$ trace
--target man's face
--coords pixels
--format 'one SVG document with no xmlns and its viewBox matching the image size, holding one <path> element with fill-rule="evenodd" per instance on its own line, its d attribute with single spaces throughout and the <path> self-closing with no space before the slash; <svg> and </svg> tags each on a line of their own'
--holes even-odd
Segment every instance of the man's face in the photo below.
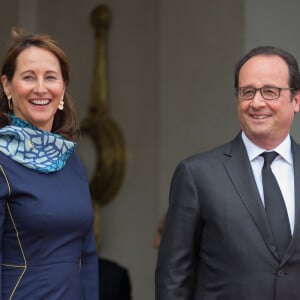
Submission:
<svg viewBox="0 0 300 300">
<path fill-rule="evenodd" d="M 258 90 L 255 96 L 252 100 L 243 100 L 239 99 L 238 104 L 238 114 L 242 129 L 250 140 L 262 148 L 272 149 L 282 142 L 289 133 L 294 117 L 294 113 L 299 111 L 299 101 L 300 97 L 298 92 L 292 97 L 291 95 L 292 91 L 288 90 L 282 90 L 278 99 L 265 101 Z M 284 60 L 278 56 L 269 56 L 259 55 L 251 58 L 242 66 L 239 75 L 239 87 L 250 87 L 257 88 L 268 87 L 289 88 L 289 72 L 288 67 Z"/>
</svg>

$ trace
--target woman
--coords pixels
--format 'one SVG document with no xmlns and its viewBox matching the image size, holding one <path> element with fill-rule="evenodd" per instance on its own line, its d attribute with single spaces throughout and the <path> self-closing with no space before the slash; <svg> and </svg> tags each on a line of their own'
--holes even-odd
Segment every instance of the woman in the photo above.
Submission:
<svg viewBox="0 0 300 300">
<path fill-rule="evenodd" d="M 4 57 L 1 73 L 0 104 L 0 265 L 0 300 L 8 299 L 87 300 L 98 300 L 98 269 L 96 248 L 93 233 L 93 212 L 89 192 L 87 178 L 82 164 L 74 151 L 78 128 L 77 119 L 72 101 L 66 92 L 69 79 L 69 63 L 65 54 L 51 38 L 45 35 L 25 35 L 14 31 L 12 45 Z"/>
</svg>

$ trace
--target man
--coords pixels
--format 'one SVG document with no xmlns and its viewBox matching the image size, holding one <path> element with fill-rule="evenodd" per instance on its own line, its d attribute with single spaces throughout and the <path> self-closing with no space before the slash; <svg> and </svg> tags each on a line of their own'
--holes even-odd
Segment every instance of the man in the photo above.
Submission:
<svg viewBox="0 0 300 300">
<path fill-rule="evenodd" d="M 196 155 L 181 162 L 176 169 L 171 185 L 169 206 L 158 256 L 156 272 L 156 300 L 300 300 L 300 147 L 289 135 L 295 113 L 299 111 L 300 95 L 300 78 L 297 63 L 289 53 L 273 47 L 259 47 L 253 49 L 240 60 L 235 69 L 235 85 L 238 101 L 238 113 L 242 131 L 229 143 L 205 153 Z M 268 162 L 267 155 L 261 153 L 275 151 L 274 162 Z M 268 209 L 280 201 L 270 201 L 281 197 L 281 209 Z M 278 191 L 270 186 L 276 182 Z"/>
</svg>

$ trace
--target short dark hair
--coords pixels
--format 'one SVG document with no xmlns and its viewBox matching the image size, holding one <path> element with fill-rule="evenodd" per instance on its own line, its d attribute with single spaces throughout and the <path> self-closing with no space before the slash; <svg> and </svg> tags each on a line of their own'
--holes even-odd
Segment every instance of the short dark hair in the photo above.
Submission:
<svg viewBox="0 0 300 300">
<path fill-rule="evenodd" d="M 286 63 L 288 67 L 289 71 L 289 87 L 299 91 L 300 87 L 300 76 L 297 62 L 293 55 L 284 50 L 277 48 L 273 46 L 261 46 L 252 49 L 242 58 L 238 62 L 235 67 L 234 72 L 234 82 L 235 90 L 237 90 L 239 86 L 239 74 L 242 67 L 249 59 L 255 56 L 261 55 L 262 56 L 278 56 L 282 58 Z"/>
<path fill-rule="evenodd" d="M 5 75 L 7 76 L 8 81 L 11 81 L 14 75 L 16 69 L 17 59 L 21 52 L 33 46 L 44 49 L 55 55 L 59 62 L 63 79 L 66 86 L 68 85 L 69 81 L 70 68 L 69 59 L 60 47 L 57 42 L 53 40 L 50 36 L 43 34 L 28 34 L 17 28 L 13 28 L 12 33 L 13 43 L 5 54 L 1 68 L 0 76 Z M 76 112 L 74 103 L 71 97 L 65 91 L 64 100 L 64 109 L 56 112 L 51 132 L 59 134 L 69 140 L 76 141 L 79 131 L 78 117 Z M 10 124 L 10 119 L 8 115 L 9 108 L 5 93 L 4 92 L 3 87 L 0 83 L 0 128 Z"/>
</svg>

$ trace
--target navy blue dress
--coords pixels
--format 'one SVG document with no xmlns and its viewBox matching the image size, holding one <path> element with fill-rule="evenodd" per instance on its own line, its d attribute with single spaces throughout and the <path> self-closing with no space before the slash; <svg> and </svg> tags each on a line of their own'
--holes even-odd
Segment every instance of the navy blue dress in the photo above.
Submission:
<svg viewBox="0 0 300 300">
<path fill-rule="evenodd" d="M 76 153 L 73 153 L 62 170 L 53 173 L 45 174 L 29 169 L 7 157 L 0 152 L 0 166 L 5 172 L 7 178 L 0 172 L 0 261 L 1 265 L 0 274 L 0 300 L 12 299 L 17 300 L 26 299 L 33 300 L 37 299 L 42 300 L 94 300 L 99 299 L 98 292 L 98 270 L 97 255 L 93 231 L 93 211 L 90 198 L 88 182 L 85 171 Z"/>
</svg>

